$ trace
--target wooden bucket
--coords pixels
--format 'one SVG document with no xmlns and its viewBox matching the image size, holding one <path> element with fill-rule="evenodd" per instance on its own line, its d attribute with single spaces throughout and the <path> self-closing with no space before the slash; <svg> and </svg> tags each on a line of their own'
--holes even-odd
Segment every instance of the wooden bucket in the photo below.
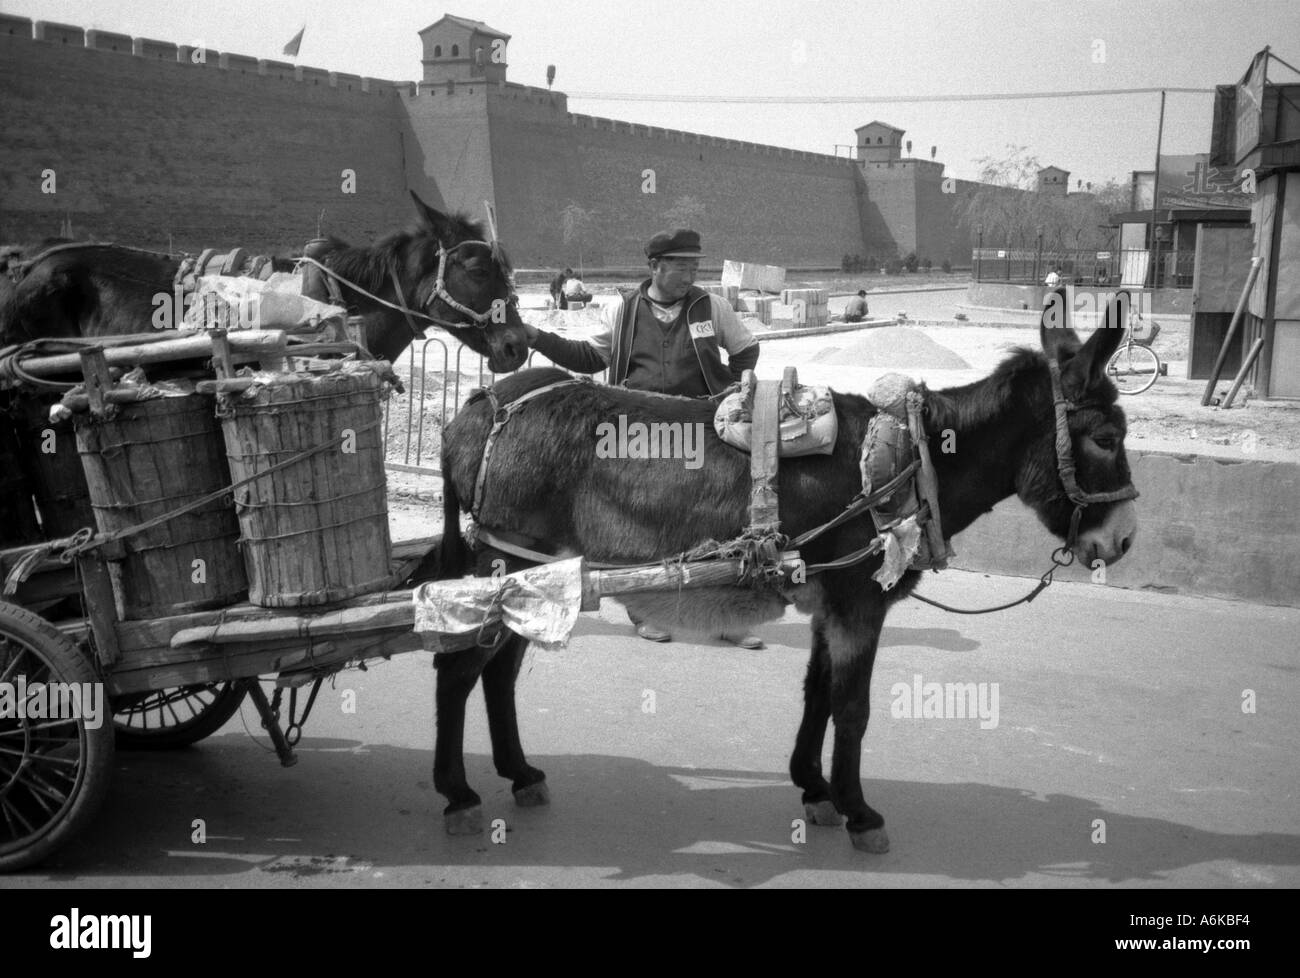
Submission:
<svg viewBox="0 0 1300 978">
<path fill-rule="evenodd" d="M 269 383 L 227 400 L 222 423 L 233 480 L 239 481 L 315 448 L 321 451 L 239 489 L 235 495 L 251 603 L 267 607 L 295 607 L 325 604 L 390 587 L 392 574 L 381 419 L 382 382 L 373 370 L 358 365 L 326 374 L 284 373 Z"/>
<path fill-rule="evenodd" d="M 115 415 L 103 421 L 85 413 L 75 416 L 76 436 L 99 531 L 107 533 L 146 522 L 231 484 L 211 397 L 191 396 L 158 398 L 118 406 Z M 120 541 L 126 556 L 108 561 L 120 619 L 147 619 L 226 606 L 242 600 L 247 588 L 243 562 L 238 550 L 238 525 L 227 495 Z"/>
<path fill-rule="evenodd" d="M 60 400 L 59 394 L 44 394 L 34 397 L 23 397 L 21 403 L 20 435 L 28 474 L 46 539 L 57 539 L 73 535 L 81 529 L 95 526 L 95 518 L 71 420 L 49 421 L 49 409 Z"/>
</svg>

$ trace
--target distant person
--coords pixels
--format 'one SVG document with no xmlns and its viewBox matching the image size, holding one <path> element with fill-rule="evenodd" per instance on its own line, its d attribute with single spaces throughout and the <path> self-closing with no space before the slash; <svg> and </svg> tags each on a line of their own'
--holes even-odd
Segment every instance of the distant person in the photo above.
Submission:
<svg viewBox="0 0 1300 978">
<path fill-rule="evenodd" d="M 759 344 L 723 297 L 708 293 L 693 285 L 702 255 L 699 233 L 686 228 L 654 235 L 645 247 L 651 277 L 603 308 L 601 328 L 587 339 L 569 340 L 525 324 L 529 345 L 559 366 L 580 373 L 593 373 L 609 368 L 609 383 L 632 389 L 699 398 L 716 398 L 758 363 Z M 638 635 L 653 642 L 671 641 L 670 632 L 632 617 Z M 762 649 L 762 640 L 752 635 L 726 634 L 719 636 L 746 649 Z"/>
<path fill-rule="evenodd" d="M 581 279 L 568 270 L 569 275 L 562 287 L 563 297 L 570 303 L 589 303 L 593 297 L 591 293 L 587 291 Z"/>
<path fill-rule="evenodd" d="M 1061 283 L 1060 266 L 1056 265 L 1050 270 L 1044 281 L 1044 285 L 1051 290 L 1059 287 Z"/>
<path fill-rule="evenodd" d="M 862 322 L 868 314 L 868 304 L 866 298 L 867 294 L 865 290 L 859 290 L 856 296 L 851 297 L 846 307 L 844 317 L 845 322 L 850 323 Z"/>
<path fill-rule="evenodd" d="M 574 274 L 572 269 L 567 267 L 551 280 L 549 290 L 556 308 L 561 309 L 567 309 L 567 303 L 564 292 L 564 285 Z"/>
</svg>

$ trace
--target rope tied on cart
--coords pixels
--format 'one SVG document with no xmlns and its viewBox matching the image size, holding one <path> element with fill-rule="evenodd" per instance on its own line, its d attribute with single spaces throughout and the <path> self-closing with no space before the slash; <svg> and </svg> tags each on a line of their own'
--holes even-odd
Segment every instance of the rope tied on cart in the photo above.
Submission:
<svg viewBox="0 0 1300 978">
<path fill-rule="evenodd" d="M 336 447 L 351 435 L 344 433 L 331 440 L 298 453 L 255 474 L 224 487 L 150 520 L 106 534 L 97 534 L 89 527 L 81 529 L 74 536 L 50 541 L 34 546 L 20 558 L 5 579 L 4 594 L 8 596 L 16 593 L 18 586 L 30 576 L 41 562 L 57 552 L 62 563 L 69 564 L 82 555 L 122 539 L 141 533 L 234 493 L 238 489 Z M 353 431 L 358 432 L 378 427 L 379 421 Z"/>
</svg>

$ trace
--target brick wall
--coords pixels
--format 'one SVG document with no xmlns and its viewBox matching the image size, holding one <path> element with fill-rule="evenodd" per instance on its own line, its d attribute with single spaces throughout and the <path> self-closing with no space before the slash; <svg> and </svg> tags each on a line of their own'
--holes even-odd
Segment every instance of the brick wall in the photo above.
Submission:
<svg viewBox="0 0 1300 978">
<path fill-rule="evenodd" d="M 581 256 L 587 264 L 623 265 L 644 263 L 643 241 L 669 223 L 664 215 L 681 196 L 695 197 L 706 207 L 700 229 L 712 264 L 725 258 L 771 264 L 838 264 L 843 254 L 864 251 L 855 168 L 849 161 L 568 113 L 549 103 L 540 89 L 513 97 L 489 94 L 493 180 L 503 236 L 520 265 L 549 265 L 578 262 L 577 247 L 564 247 L 559 213 L 571 201 L 597 212 L 602 230 L 599 241 Z M 644 171 L 654 170 L 654 194 L 643 192 Z"/>
<path fill-rule="evenodd" d="M 21 32 L 0 32 L 0 128 L 0 240 L 27 240 L 56 233 L 67 213 L 77 234 L 151 247 L 184 249 L 233 244 L 269 251 L 289 250 L 315 235 L 318 214 L 325 210 L 324 230 L 355 240 L 371 239 L 408 222 L 413 214 L 404 190 L 402 99 L 386 85 L 378 92 L 363 92 L 360 78 L 339 75 L 335 86 L 308 71 L 302 82 L 252 60 L 230 55 L 223 70 L 219 52 L 208 51 L 206 65 L 165 59 L 166 46 L 157 41 L 141 45 L 143 57 L 124 51 L 86 49 L 68 31 L 53 32 L 58 41 L 35 41 Z M 356 194 L 341 193 L 343 169 L 356 170 Z M 55 170 L 57 194 L 41 193 L 41 173 Z"/>
</svg>

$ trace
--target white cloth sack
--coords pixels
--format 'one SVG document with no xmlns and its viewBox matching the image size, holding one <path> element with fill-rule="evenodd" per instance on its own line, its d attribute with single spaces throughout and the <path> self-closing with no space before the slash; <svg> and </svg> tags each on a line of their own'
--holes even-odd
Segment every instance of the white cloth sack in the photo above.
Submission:
<svg viewBox="0 0 1300 978">
<path fill-rule="evenodd" d="M 303 276 L 279 271 L 264 280 L 238 276 L 204 275 L 198 281 L 191 303 L 186 310 L 184 320 L 186 325 L 204 329 L 277 329 L 292 330 L 300 326 L 311 325 L 330 317 L 346 319 L 346 309 L 301 295 Z"/>
<path fill-rule="evenodd" d="M 475 577 L 424 583 L 414 589 L 412 597 L 415 607 L 414 630 L 421 633 L 455 634 L 477 631 L 500 593 L 502 597 L 500 620 L 506 627 L 549 652 L 564 648 L 576 623 L 582 600 L 582 558 L 576 557 L 493 578 Z M 436 643 L 428 646 L 437 651 Z"/>
</svg>

